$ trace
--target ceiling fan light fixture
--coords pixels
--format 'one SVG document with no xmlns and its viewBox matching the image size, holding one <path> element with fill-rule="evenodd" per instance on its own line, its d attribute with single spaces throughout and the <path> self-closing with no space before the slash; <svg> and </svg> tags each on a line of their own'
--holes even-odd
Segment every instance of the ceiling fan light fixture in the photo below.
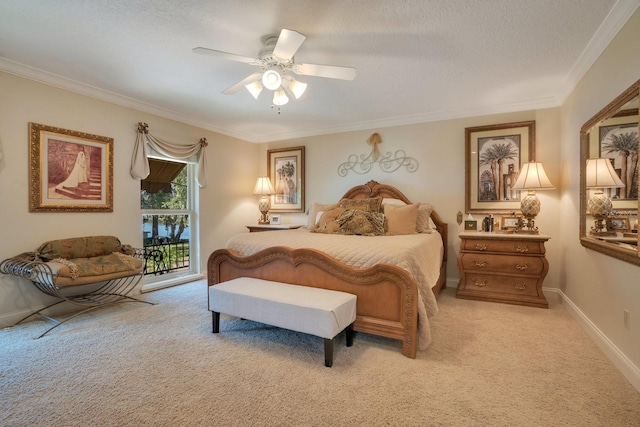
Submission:
<svg viewBox="0 0 640 427">
<path fill-rule="evenodd" d="M 281 85 L 282 79 L 279 73 L 273 69 L 269 69 L 263 74 L 262 79 L 262 83 L 266 88 L 270 90 L 274 90 L 278 89 Z"/>
<path fill-rule="evenodd" d="M 274 91 L 273 102 L 274 105 L 281 106 L 287 104 L 289 100 L 285 92 L 282 88 L 280 88 Z"/>
<path fill-rule="evenodd" d="M 259 95 L 263 89 L 263 84 L 259 81 L 261 80 L 257 80 L 249 84 L 245 85 L 246 88 L 257 101 Z"/>
<path fill-rule="evenodd" d="M 289 87 L 291 91 L 294 95 L 296 99 L 298 99 L 303 95 L 307 88 L 308 84 L 292 79 L 291 83 L 290 83 Z"/>
</svg>

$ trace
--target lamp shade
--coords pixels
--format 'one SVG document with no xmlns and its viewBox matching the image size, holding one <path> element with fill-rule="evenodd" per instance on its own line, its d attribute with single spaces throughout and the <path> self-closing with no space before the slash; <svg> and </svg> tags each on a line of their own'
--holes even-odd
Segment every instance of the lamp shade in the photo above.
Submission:
<svg viewBox="0 0 640 427">
<path fill-rule="evenodd" d="M 294 95 L 296 99 L 299 99 L 304 93 L 305 92 L 308 85 L 306 83 L 300 82 L 292 78 L 289 87 L 291 91 Z"/>
<path fill-rule="evenodd" d="M 603 158 L 597 158 L 593 159 L 587 159 L 586 170 L 586 188 L 619 188 L 625 186 L 615 171 L 609 159 Z"/>
<path fill-rule="evenodd" d="M 254 189 L 252 194 L 261 195 L 271 195 L 276 193 L 268 177 L 259 177 L 257 181 Z"/>
<path fill-rule="evenodd" d="M 519 175 L 512 188 L 518 190 L 546 190 L 555 188 L 551 183 L 544 170 L 542 163 L 532 161 L 528 163 L 523 164 Z"/>
<path fill-rule="evenodd" d="M 260 80 L 257 80 L 249 84 L 245 85 L 246 88 L 251 94 L 257 100 L 259 95 L 263 89 L 263 85 Z"/>
<path fill-rule="evenodd" d="M 288 103 L 289 99 L 286 94 L 282 87 L 280 87 L 280 88 L 274 91 L 274 95 L 272 101 L 274 105 L 280 106 L 284 105 Z"/>
</svg>

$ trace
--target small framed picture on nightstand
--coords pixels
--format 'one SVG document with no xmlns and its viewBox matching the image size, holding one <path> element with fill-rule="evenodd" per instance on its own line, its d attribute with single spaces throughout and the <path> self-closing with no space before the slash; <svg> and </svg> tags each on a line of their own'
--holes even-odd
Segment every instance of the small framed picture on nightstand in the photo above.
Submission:
<svg viewBox="0 0 640 427">
<path fill-rule="evenodd" d="M 280 225 L 281 223 L 281 216 L 279 215 L 275 215 L 275 214 L 270 216 L 270 223 L 274 225 Z"/>
<path fill-rule="evenodd" d="M 465 220 L 465 230 L 468 231 L 476 231 L 477 229 L 477 221 L 475 220 Z"/>
</svg>

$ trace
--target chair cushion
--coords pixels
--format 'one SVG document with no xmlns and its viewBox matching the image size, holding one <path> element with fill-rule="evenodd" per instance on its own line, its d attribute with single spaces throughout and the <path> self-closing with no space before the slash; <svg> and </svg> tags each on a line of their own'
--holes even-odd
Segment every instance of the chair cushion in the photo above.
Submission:
<svg viewBox="0 0 640 427">
<path fill-rule="evenodd" d="M 143 260 L 116 252 L 114 253 L 86 258 L 79 258 L 69 259 L 57 258 L 48 262 L 47 263 L 54 274 L 54 283 L 61 287 L 78 285 L 103 281 L 121 277 L 131 276 L 141 273 L 143 266 Z"/>
</svg>

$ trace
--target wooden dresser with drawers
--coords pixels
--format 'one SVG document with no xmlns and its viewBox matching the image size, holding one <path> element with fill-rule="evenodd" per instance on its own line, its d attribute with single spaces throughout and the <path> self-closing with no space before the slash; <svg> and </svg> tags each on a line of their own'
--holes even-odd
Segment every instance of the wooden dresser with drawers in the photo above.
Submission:
<svg viewBox="0 0 640 427">
<path fill-rule="evenodd" d="M 542 291 L 543 281 L 548 271 L 548 262 L 545 257 L 545 243 L 550 237 L 542 234 L 505 234 L 485 232 L 465 231 L 460 234 L 461 243 L 458 264 L 461 277 L 456 296 L 460 298 L 464 298 L 548 308 L 548 303 Z"/>
</svg>

